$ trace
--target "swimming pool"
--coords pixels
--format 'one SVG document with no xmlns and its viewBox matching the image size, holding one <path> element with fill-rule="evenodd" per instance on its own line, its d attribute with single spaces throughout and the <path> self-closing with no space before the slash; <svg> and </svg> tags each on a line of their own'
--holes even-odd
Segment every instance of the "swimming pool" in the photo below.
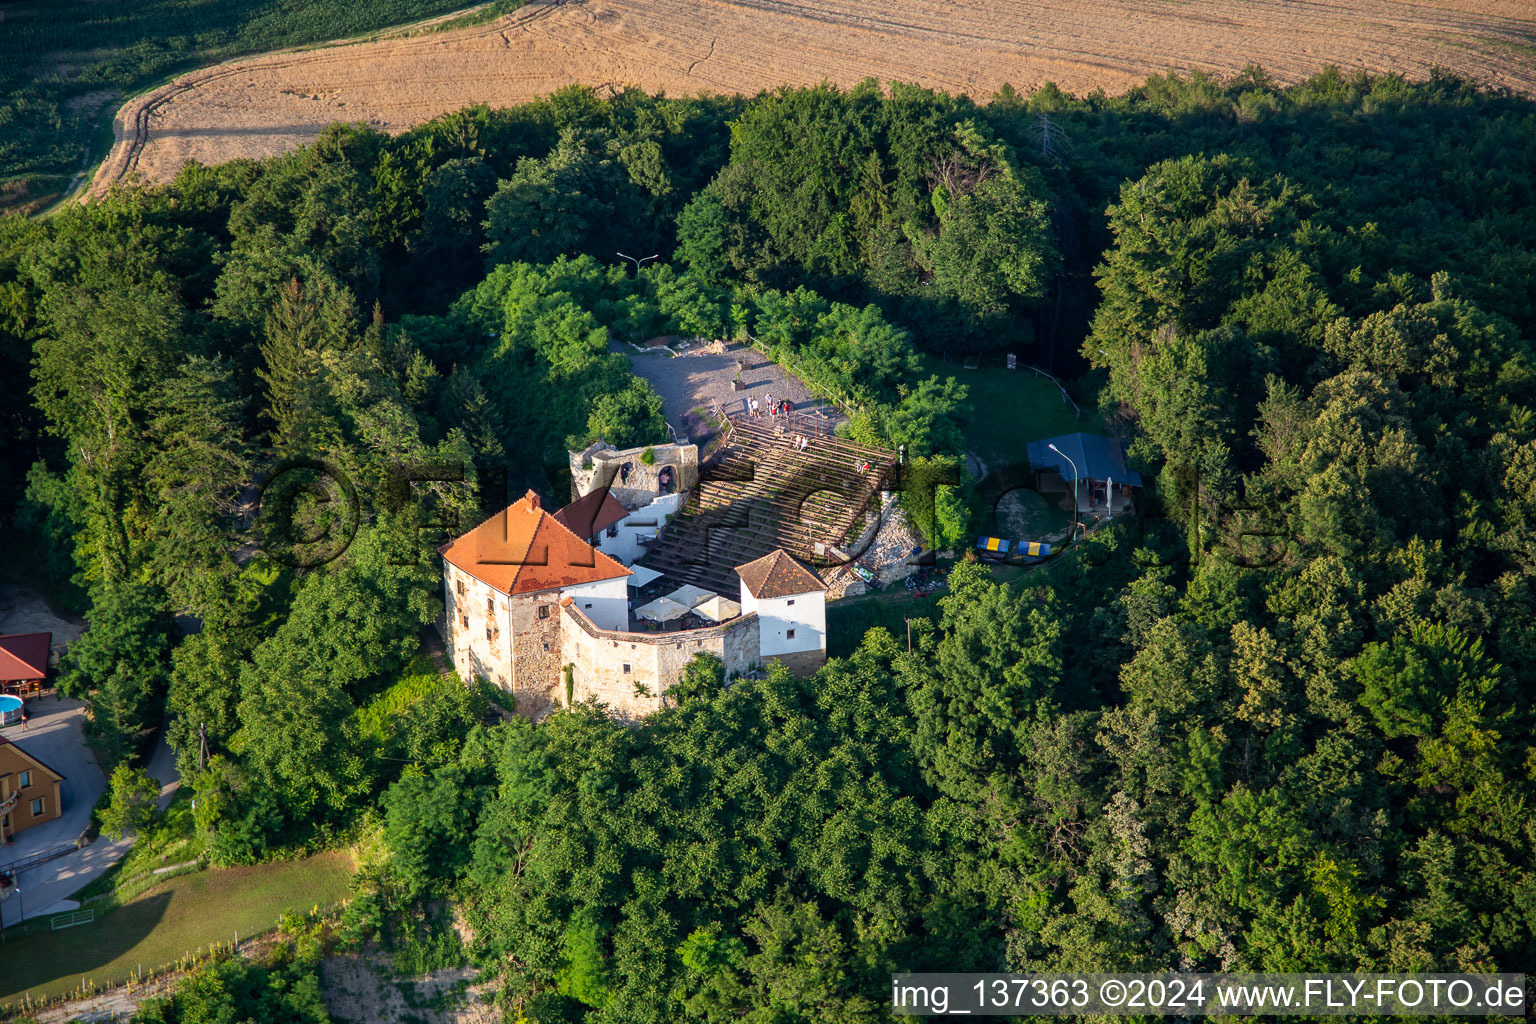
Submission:
<svg viewBox="0 0 1536 1024">
<path fill-rule="evenodd" d="M 0 695 L 0 725 L 8 725 L 20 721 L 23 702 L 20 698 L 8 695 Z"/>
</svg>

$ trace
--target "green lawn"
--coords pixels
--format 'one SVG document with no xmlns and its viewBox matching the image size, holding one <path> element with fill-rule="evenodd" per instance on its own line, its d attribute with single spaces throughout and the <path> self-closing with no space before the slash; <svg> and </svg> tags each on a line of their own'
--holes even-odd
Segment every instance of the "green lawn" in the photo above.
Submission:
<svg viewBox="0 0 1536 1024">
<path fill-rule="evenodd" d="M 1024 368 L 1012 371 L 990 362 L 975 370 L 965 370 L 960 362 L 929 357 L 925 359 L 927 373 L 953 376 L 969 388 L 970 424 L 966 434 L 967 450 L 984 462 L 990 475 L 1011 464 L 1027 462 L 1027 442 L 1074 432 L 1102 432 L 1103 421 L 1094 405 L 1079 397 L 1080 415 L 1070 402 L 1063 401 L 1059 387 L 1052 381 Z M 1005 499 L 996 516 L 989 513 L 975 523 L 976 531 L 1016 540 L 1043 540 L 1070 532 L 1072 513 L 1028 491 L 1016 491 Z"/>
<path fill-rule="evenodd" d="M 1030 441 L 1078 431 L 1101 432 L 1102 420 L 1093 404 L 1078 397 L 1077 401 L 1082 408 L 1080 418 L 1070 402 L 1064 402 L 1057 384 L 1024 368 L 1012 371 L 990 362 L 978 369 L 968 370 L 959 362 L 930 356 L 924 358 L 925 373 L 954 377 L 968 388 L 971 422 L 966 434 L 968 449 L 990 465 L 1025 457 L 1025 445 Z"/>
<path fill-rule="evenodd" d="M 344 897 L 353 871 L 349 854 L 329 851 L 303 860 L 207 871 L 180 876 L 151 889 L 116 910 L 99 915 L 94 923 L 53 932 L 46 917 L 4 931 L 0 954 L 6 968 L 0 974 L 0 1000 L 8 1001 L 29 991 L 34 998 L 62 995 L 87 979 L 100 986 L 126 981 L 138 966 L 155 969 L 213 943 L 247 938 L 274 928 L 281 913 L 328 905 Z"/>
</svg>

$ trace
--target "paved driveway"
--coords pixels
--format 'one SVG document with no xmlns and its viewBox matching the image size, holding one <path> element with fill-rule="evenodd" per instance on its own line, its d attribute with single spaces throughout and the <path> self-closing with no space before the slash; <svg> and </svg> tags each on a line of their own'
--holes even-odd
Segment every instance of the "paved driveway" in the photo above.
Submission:
<svg viewBox="0 0 1536 1024">
<path fill-rule="evenodd" d="M 19 832 L 13 845 L 0 849 L 0 864 L 20 859 L 78 838 L 88 826 L 92 809 L 105 786 L 105 779 L 83 737 L 86 708 L 84 701 L 48 695 L 26 700 L 29 722 L 25 731 L 17 724 L 0 729 L 0 735 L 37 758 L 65 777 L 61 785 L 61 816 L 52 821 Z"/>
<path fill-rule="evenodd" d="M 66 777 L 60 788 L 63 813 L 58 819 L 20 832 L 13 846 L 0 851 L 0 866 L 78 839 L 88 828 L 93 807 L 106 786 L 106 780 L 84 740 L 85 702 L 61 697 L 47 696 L 28 701 L 29 723 L 24 734 L 19 725 L 4 728 L 3 735 Z M 13 897 L 2 904 L 4 924 L 19 923 L 22 909 L 28 919 L 74 907 L 72 903 L 59 904 L 117 862 L 133 843 L 132 835 L 115 842 L 99 835 L 93 842 L 75 852 L 23 871 L 17 881 L 21 899 Z M 163 784 L 159 804 L 163 809 L 179 785 L 172 753 L 164 741 L 163 731 L 148 766 L 149 773 Z"/>
</svg>

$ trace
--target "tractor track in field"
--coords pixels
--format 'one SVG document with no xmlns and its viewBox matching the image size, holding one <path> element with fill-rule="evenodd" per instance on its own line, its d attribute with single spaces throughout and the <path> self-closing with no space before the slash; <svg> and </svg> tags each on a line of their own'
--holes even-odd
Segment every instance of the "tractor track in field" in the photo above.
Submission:
<svg viewBox="0 0 1536 1024">
<path fill-rule="evenodd" d="M 310 141 L 334 121 L 362 122 L 393 133 L 470 104 L 505 106 L 534 99 L 574 82 L 614 90 L 628 84 L 669 95 L 756 92 L 782 85 L 851 84 L 867 77 L 911 82 L 987 100 L 1004 82 L 1026 91 L 1051 80 L 1069 92 L 1122 92 L 1154 73 L 1202 69 L 1223 77 L 1255 62 L 1280 83 L 1295 82 L 1329 65 L 1424 78 L 1440 67 L 1516 93 L 1536 94 L 1536 9 L 1526 0 L 539 0 L 491 23 L 427 33 L 403 30 L 371 39 L 255 56 L 195 71 L 125 103 L 114 122 L 116 142 L 88 189 L 94 195 L 136 171 L 147 181 L 166 181 L 186 162 L 269 156 Z"/>
</svg>

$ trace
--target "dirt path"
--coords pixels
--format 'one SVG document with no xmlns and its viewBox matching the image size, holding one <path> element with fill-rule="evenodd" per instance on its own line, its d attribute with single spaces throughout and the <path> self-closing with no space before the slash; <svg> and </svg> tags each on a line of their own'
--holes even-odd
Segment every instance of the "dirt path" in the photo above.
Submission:
<svg viewBox="0 0 1536 1024">
<path fill-rule="evenodd" d="M 1005 81 L 1024 91 L 1051 80 L 1070 92 L 1121 92 L 1156 71 L 1201 68 L 1228 75 L 1255 61 L 1283 83 L 1301 79 L 1327 63 L 1423 78 L 1438 65 L 1511 89 L 1536 94 L 1536 15 L 1529 0 L 536 0 L 528 6 L 490 25 L 259 56 L 201 70 L 127 103 L 115 118 L 116 143 L 91 184 L 93 194 L 134 170 L 150 181 L 169 179 L 187 159 L 210 163 L 275 154 L 309 141 L 334 120 L 360 121 L 393 133 L 474 102 L 500 106 L 526 101 L 576 81 L 607 90 L 630 84 L 671 94 L 755 92 L 782 84 L 903 80 L 987 99 Z"/>
</svg>

